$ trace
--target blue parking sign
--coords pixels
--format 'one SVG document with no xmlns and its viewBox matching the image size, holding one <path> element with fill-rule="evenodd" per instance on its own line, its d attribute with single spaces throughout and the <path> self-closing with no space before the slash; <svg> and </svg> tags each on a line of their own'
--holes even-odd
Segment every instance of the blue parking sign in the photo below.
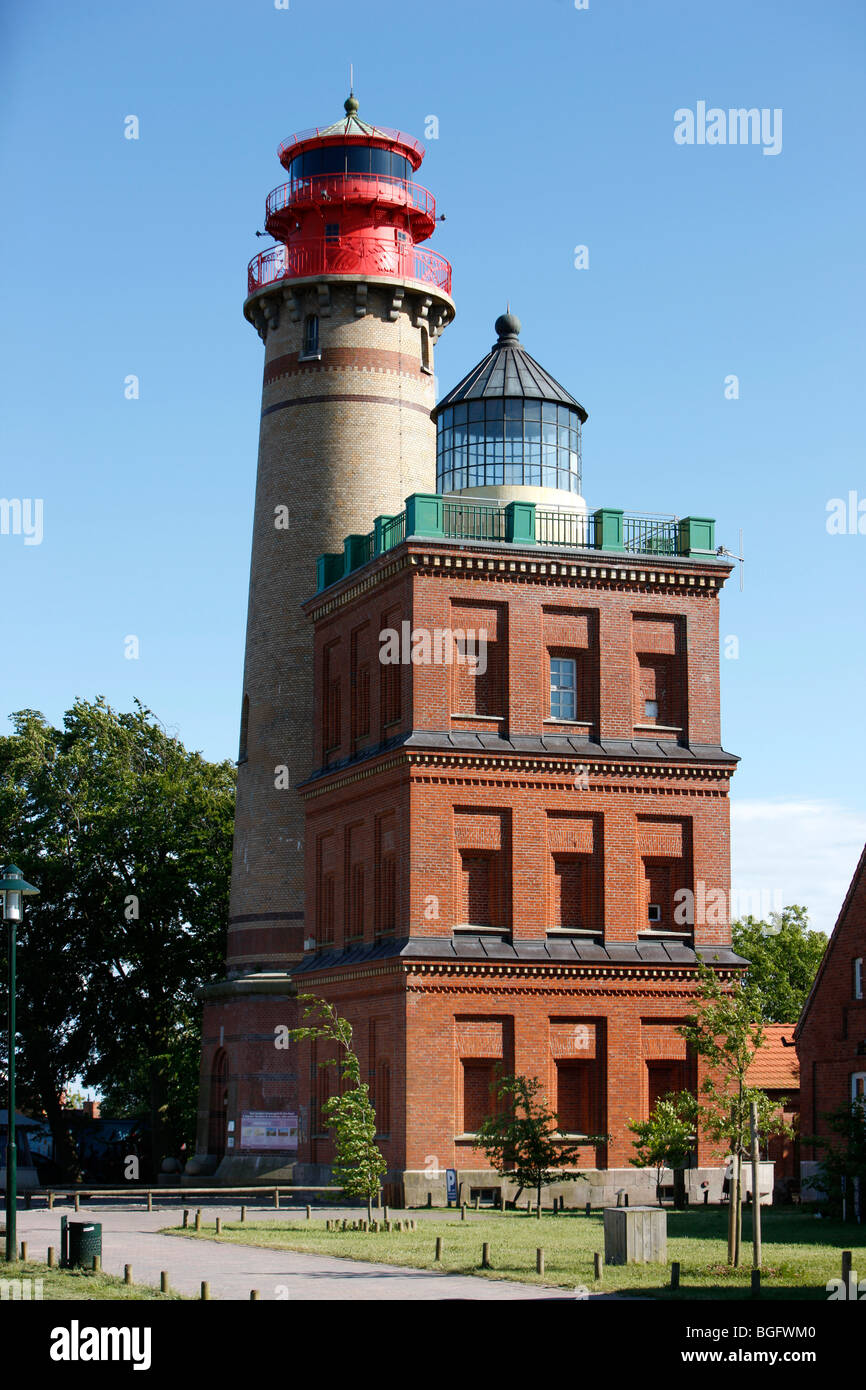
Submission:
<svg viewBox="0 0 866 1390">
<path fill-rule="evenodd" d="M 448 1201 L 457 1201 L 458 1193 L 457 1170 L 449 1167 L 446 1171 L 446 1195 Z"/>
</svg>

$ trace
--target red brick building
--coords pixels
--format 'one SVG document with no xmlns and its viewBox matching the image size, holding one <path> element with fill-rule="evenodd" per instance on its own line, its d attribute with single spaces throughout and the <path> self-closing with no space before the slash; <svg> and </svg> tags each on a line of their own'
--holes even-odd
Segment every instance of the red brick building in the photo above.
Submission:
<svg viewBox="0 0 866 1390">
<path fill-rule="evenodd" d="M 293 973 L 299 988 L 328 998 L 352 1022 L 379 1113 L 382 1149 L 411 1200 L 443 1189 L 446 1167 L 477 1188 L 492 1181 L 473 1136 L 490 1106 L 495 1067 L 540 1077 L 567 1133 L 609 1139 L 578 1148 L 575 1164 L 594 1171 L 603 1196 L 619 1184 L 639 1189 L 628 1120 L 645 1116 L 659 1095 L 700 1081 L 677 1027 L 694 1007 L 696 951 L 730 972 L 743 964 L 731 951 L 728 919 L 709 905 L 729 898 L 728 784 L 736 759 L 720 747 L 717 597 L 730 568 L 713 554 L 704 520 L 638 525 L 620 513 L 529 501 L 534 479 L 506 484 L 497 480 L 493 460 L 464 491 L 408 498 L 404 515 L 379 519 L 370 537 L 348 537 L 343 555 L 322 556 L 319 591 L 305 606 L 315 630 L 316 768 L 301 789 L 307 804 L 307 955 Z M 443 460 L 442 420 L 461 398 L 485 403 L 484 432 L 524 411 L 522 449 L 527 453 L 529 409 L 556 384 L 524 354 L 513 318 L 504 317 L 491 356 L 437 407 Z M 318 1116 L 335 1073 L 309 1050 L 299 1071 L 310 1079 L 299 1159 L 319 1173 L 331 1151 Z M 683 888 L 695 894 L 694 921 L 678 921 Z M 697 1162 L 713 1166 L 702 1146 Z"/>
<path fill-rule="evenodd" d="M 864 974 L 866 954 L 866 852 L 864 848 L 795 1032 L 801 1079 L 801 1126 L 804 1136 L 830 1133 L 825 1115 L 856 1099 L 866 1098 L 866 1000 Z M 802 1144 L 802 1176 L 804 1185 L 815 1169 L 817 1158 L 813 1146 Z"/>
<path fill-rule="evenodd" d="M 286 141 L 279 154 L 293 179 L 267 206 L 305 206 L 327 197 L 328 228 L 312 259 L 301 222 L 267 226 L 289 240 L 279 257 L 267 251 L 252 267 L 247 309 L 267 348 L 248 632 L 227 979 L 207 992 L 197 1168 L 227 1181 L 278 1175 L 309 1183 L 326 1179 L 332 1150 L 320 1116 L 336 1074 L 312 1045 L 282 1047 L 281 1035 L 298 1022 L 297 992 L 325 996 L 348 1018 L 373 1096 L 390 1178 L 411 1202 L 442 1194 L 449 1167 L 471 1188 L 494 1185 L 475 1140 L 497 1066 L 540 1078 L 567 1134 L 584 1140 L 575 1157 L 603 1202 L 620 1186 L 651 1194 L 655 1176 L 632 1169 L 628 1120 L 645 1116 L 657 1096 L 701 1080 L 677 1028 L 695 1006 L 697 952 L 727 975 L 745 965 L 730 949 L 728 787 L 737 760 L 720 746 L 718 598 L 731 566 L 715 552 L 713 521 L 589 509 L 582 495 L 582 406 L 526 351 L 515 316 L 501 315 L 493 348 L 436 406 L 432 399 L 432 343 L 453 314 L 449 273 L 411 248 L 433 229 L 433 199 L 404 176 L 376 174 L 369 160 L 421 161 L 417 141 L 360 122 L 351 98 L 345 122 Z M 294 482 L 301 521 L 281 539 L 273 521 Z M 702 1144 L 693 1181 L 722 1175 Z M 341 198 L 351 202 L 351 238 L 337 221 Z M 345 172 L 321 171 L 321 161 L 342 160 Z"/>
<path fill-rule="evenodd" d="M 747 1075 L 747 1085 L 763 1089 L 770 1099 L 782 1105 L 783 1118 L 794 1130 L 794 1137 L 774 1136 L 767 1142 L 766 1158 L 774 1163 L 774 1182 L 777 1188 L 799 1181 L 799 1136 L 800 1086 L 799 1067 L 794 1038 L 794 1024 L 766 1024 L 763 1045 L 756 1055 Z"/>
</svg>

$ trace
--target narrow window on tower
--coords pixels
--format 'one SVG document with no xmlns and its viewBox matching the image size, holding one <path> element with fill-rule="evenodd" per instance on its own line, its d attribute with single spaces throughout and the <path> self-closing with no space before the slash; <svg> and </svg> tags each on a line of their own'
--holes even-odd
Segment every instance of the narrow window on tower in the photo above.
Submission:
<svg viewBox="0 0 866 1390">
<path fill-rule="evenodd" d="M 854 987 L 853 991 L 855 999 L 860 1000 L 863 998 L 863 957 L 855 959 L 853 963 L 853 972 L 854 978 L 853 983 Z"/>
<path fill-rule="evenodd" d="M 430 359 L 429 332 L 423 324 L 420 330 L 421 340 L 421 367 L 423 371 L 429 374 L 431 372 Z"/>
<path fill-rule="evenodd" d="M 327 223 L 325 226 L 325 236 L 326 242 L 333 244 L 337 243 L 340 238 L 340 223 Z"/>
<path fill-rule="evenodd" d="M 248 755 L 249 708 L 249 696 L 245 694 L 243 698 L 239 743 L 238 762 L 239 764 L 247 761 Z"/>
<path fill-rule="evenodd" d="M 313 314 L 306 316 L 304 323 L 304 332 L 302 354 L 302 359 L 320 357 L 319 338 L 319 320 L 318 315 Z"/>
<path fill-rule="evenodd" d="M 577 708 L 577 661 L 569 658 L 551 658 L 550 664 L 550 718 L 565 721 L 575 721 Z"/>
</svg>

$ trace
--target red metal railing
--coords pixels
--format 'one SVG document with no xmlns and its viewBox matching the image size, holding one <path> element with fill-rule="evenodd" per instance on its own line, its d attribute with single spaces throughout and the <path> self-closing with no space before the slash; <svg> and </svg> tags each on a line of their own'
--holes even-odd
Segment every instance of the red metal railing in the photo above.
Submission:
<svg viewBox="0 0 866 1390">
<path fill-rule="evenodd" d="M 325 274 L 390 275 L 431 285 L 451 295 L 451 265 L 445 258 L 433 251 L 407 243 L 360 237 L 327 241 L 323 238 L 304 240 L 288 246 L 280 244 L 255 256 L 248 266 L 248 294 L 282 280 Z"/>
<path fill-rule="evenodd" d="M 355 200 L 385 202 L 398 206 L 408 207 L 435 219 L 435 200 L 431 192 L 421 185 L 389 175 L 339 174 L 326 174 L 295 179 L 273 190 L 267 197 L 266 216 L 303 203 L 314 204 Z"/>
<path fill-rule="evenodd" d="M 368 135 L 350 131 L 344 133 L 338 129 L 334 131 L 332 127 L 327 128 L 312 128 L 293 134 L 278 146 L 278 157 L 282 163 L 284 155 L 294 151 L 296 147 L 322 136 L 324 129 L 329 129 L 329 139 L 341 143 L 345 141 L 359 141 L 368 145 L 377 138 L 398 144 L 414 151 L 420 163 L 425 153 L 425 147 L 416 138 L 392 128 L 382 127 L 371 127 L 372 134 Z"/>
</svg>

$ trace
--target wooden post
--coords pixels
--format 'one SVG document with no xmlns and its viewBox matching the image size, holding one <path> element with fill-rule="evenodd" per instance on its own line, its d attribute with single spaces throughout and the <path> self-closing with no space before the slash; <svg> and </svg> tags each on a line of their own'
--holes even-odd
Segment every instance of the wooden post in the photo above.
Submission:
<svg viewBox="0 0 866 1390">
<path fill-rule="evenodd" d="M 221 1233 L 221 1219 L 218 1215 L 215 1219 L 215 1233 L 218 1237 Z"/>
<path fill-rule="evenodd" d="M 678 1290 L 680 1286 L 680 1270 L 681 1266 L 679 1261 L 673 1261 L 671 1267 L 671 1279 L 670 1288 L 673 1290 Z"/>
<path fill-rule="evenodd" d="M 482 1268 L 486 1269 L 490 1268 L 490 1246 L 488 1242 L 484 1242 L 482 1248 Z"/>
<path fill-rule="evenodd" d="M 187 1229 L 189 1225 L 189 1212 L 188 1208 L 183 1210 L 182 1225 L 182 1229 Z"/>
<path fill-rule="evenodd" d="M 22 1262 L 26 1262 L 28 1257 L 28 1244 L 25 1240 L 20 1243 L 20 1258 Z"/>
<path fill-rule="evenodd" d="M 750 1109 L 752 1188 L 753 1255 L 753 1270 L 760 1270 L 762 1262 L 761 1202 L 760 1197 L 757 1103 L 751 1102 Z"/>
<path fill-rule="evenodd" d="M 595 1280 L 601 1280 L 602 1276 L 602 1257 L 600 1252 L 595 1252 L 593 1257 L 594 1267 L 594 1276 Z"/>
<path fill-rule="evenodd" d="M 260 1294 L 258 1289 L 252 1289 L 250 1293 L 250 1301 L 258 1301 L 260 1298 Z"/>
<path fill-rule="evenodd" d="M 587 1201 L 585 1205 L 585 1214 L 588 1218 L 591 1213 L 591 1202 Z"/>
<path fill-rule="evenodd" d="M 505 1189 L 501 1186 L 499 1190 L 499 1208 L 502 1213 L 505 1209 Z"/>
<path fill-rule="evenodd" d="M 201 1231 L 202 1225 L 202 1210 L 197 1208 L 195 1216 L 195 1228 L 196 1232 Z"/>
<path fill-rule="evenodd" d="M 461 1221 L 466 1221 L 466 1207 L 465 1203 L 461 1203 Z"/>
<path fill-rule="evenodd" d="M 388 1209 L 387 1205 L 382 1205 L 383 1221 L 388 1221 Z"/>
<path fill-rule="evenodd" d="M 53 1191 L 48 1191 L 48 1209 L 53 1211 L 54 1205 L 54 1195 Z"/>
<path fill-rule="evenodd" d="M 280 1198 L 279 1189 L 275 1187 L 274 1192 L 274 1208 L 279 1210 L 280 1204 Z"/>
<path fill-rule="evenodd" d="M 761 1293 L 761 1273 L 760 1269 L 752 1269 L 751 1274 L 751 1298 L 759 1298 Z"/>
<path fill-rule="evenodd" d="M 152 1194 L 150 1190 L 148 1190 L 147 1195 L 147 1211 L 152 1213 L 153 1207 Z"/>
<path fill-rule="evenodd" d="M 210 1300 L 210 1285 L 208 1281 L 201 1281 L 201 1300 Z"/>
<path fill-rule="evenodd" d="M 132 1285 L 133 1281 L 132 1270 L 132 1264 L 124 1264 L 124 1281 L 125 1285 Z"/>
<path fill-rule="evenodd" d="M 74 1209 L 77 1213 L 80 1209 L 80 1198 L 77 1192 L 74 1195 Z"/>
<path fill-rule="evenodd" d="M 245 1224 L 246 1220 L 246 1205 L 242 1205 L 240 1211 L 240 1222 Z"/>
<path fill-rule="evenodd" d="M 48 1268 L 54 1268 L 56 1256 L 54 1247 L 48 1247 L 47 1256 L 47 1264 Z"/>
<path fill-rule="evenodd" d="M 849 1250 L 843 1250 L 841 1256 L 841 1272 L 842 1280 L 845 1290 L 845 1298 L 848 1299 L 851 1294 L 850 1287 L 851 1281 L 852 1259 L 852 1252 Z M 855 1287 L 852 1296 L 856 1299 L 858 1291 Z"/>
<path fill-rule="evenodd" d="M 311 1218 L 311 1205 L 307 1203 L 306 1208 L 306 1219 L 308 1222 Z"/>
<path fill-rule="evenodd" d="M 101 1269 L 101 1255 L 95 1254 L 92 1258 L 92 1270 L 95 1272 L 99 1272 Z"/>
<path fill-rule="evenodd" d="M 433 1198 L 432 1190 L 428 1190 L 427 1196 L 427 1200 L 426 1204 L 428 1209 L 431 1209 L 433 1204 L 432 1198 Z"/>
<path fill-rule="evenodd" d="M 436 1237 L 435 1250 L 435 1256 L 434 1258 L 436 1262 L 441 1262 L 442 1256 L 442 1248 L 443 1244 L 442 1237 Z"/>
<path fill-rule="evenodd" d="M 536 1271 L 538 1275 L 543 1275 L 545 1271 L 545 1267 L 544 1252 L 543 1248 L 537 1248 L 536 1253 Z"/>
<path fill-rule="evenodd" d="M 477 1212 L 479 1210 L 480 1194 L 476 1193 L 474 1204 L 474 1208 Z"/>
<path fill-rule="evenodd" d="M 169 1292 L 169 1276 L 167 1271 L 160 1271 L 160 1289 L 161 1293 L 166 1294 Z"/>
</svg>

